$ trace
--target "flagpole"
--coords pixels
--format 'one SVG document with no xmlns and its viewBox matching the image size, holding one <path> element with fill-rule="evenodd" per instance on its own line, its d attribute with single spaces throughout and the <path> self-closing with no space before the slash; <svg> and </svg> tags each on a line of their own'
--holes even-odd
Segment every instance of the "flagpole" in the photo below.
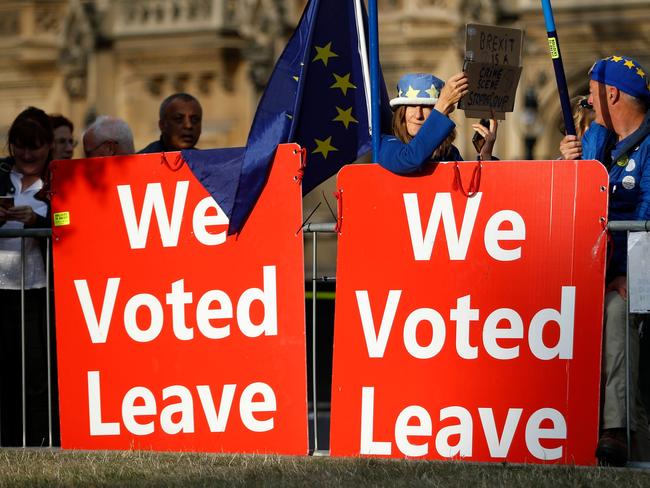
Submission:
<svg viewBox="0 0 650 488">
<path fill-rule="evenodd" d="M 550 0 L 542 0 L 542 5 L 548 40 L 549 47 L 554 69 L 562 109 L 563 117 L 567 135 L 576 135 L 576 133 L 566 80 L 559 43 Z"/>
<path fill-rule="evenodd" d="M 379 65 L 378 25 L 377 0 L 368 0 L 369 43 L 371 98 L 371 118 L 372 152 L 372 161 L 377 163 L 380 141 L 380 120 Z"/>
</svg>

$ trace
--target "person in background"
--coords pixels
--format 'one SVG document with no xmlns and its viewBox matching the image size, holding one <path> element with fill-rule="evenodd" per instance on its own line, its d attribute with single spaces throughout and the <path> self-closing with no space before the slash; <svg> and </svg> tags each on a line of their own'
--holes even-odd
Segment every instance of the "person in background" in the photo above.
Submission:
<svg viewBox="0 0 650 488">
<path fill-rule="evenodd" d="M 622 56 L 610 56 L 595 63 L 589 74 L 589 104 L 593 106 L 595 118 L 582 138 L 566 135 L 559 146 L 564 159 L 598 159 L 609 169 L 609 220 L 650 220 L 650 98 L 650 82 L 646 70 L 635 60 Z M 627 306 L 627 234 L 623 232 L 612 232 L 613 248 L 606 275 L 604 334 L 603 338 L 601 435 L 595 453 L 603 465 L 623 465 L 628 461 L 626 428 L 628 413 L 630 418 L 632 455 L 638 460 L 649 460 L 650 437 L 647 418 L 638 387 L 639 351 L 638 316 L 631 315 L 628 326 L 630 342 L 630 412 L 626 412 L 626 388 L 625 345 Z"/>
<path fill-rule="evenodd" d="M 54 135 L 50 119 L 45 112 L 37 108 L 29 107 L 19 114 L 10 127 L 8 134 L 8 148 L 10 156 L 0 161 L 0 229 L 17 229 L 50 227 L 50 208 L 48 196 L 48 166 L 53 153 Z M 1 238 L 0 243 L 0 362 L 0 439 L 3 446 L 22 446 L 22 408 L 21 311 L 22 263 L 20 238 Z M 47 444 L 48 430 L 46 312 L 46 275 L 41 247 L 36 239 L 24 238 L 24 276 L 26 367 L 26 442 L 28 446 L 40 446 Z"/>
<path fill-rule="evenodd" d="M 160 138 L 143 148 L 139 153 L 151 153 L 194 149 L 201 135 L 202 109 L 198 100 L 192 95 L 185 93 L 175 93 L 166 98 L 160 105 L 159 114 L 159 126 L 161 133 Z"/>
<path fill-rule="evenodd" d="M 571 99 L 571 106 L 576 133 L 577 137 L 580 138 L 587 130 L 595 118 L 595 113 L 592 106 L 589 103 L 588 96 L 577 96 Z M 562 134 L 566 134 L 566 130 L 563 118 L 559 125 L 559 129 Z"/>
<path fill-rule="evenodd" d="M 49 115 L 54 133 L 54 144 L 52 158 L 53 160 L 70 159 L 73 157 L 73 152 L 78 142 L 73 138 L 74 126 L 70 120 L 62 115 Z"/>
<path fill-rule="evenodd" d="M 122 155 L 127 155 L 135 153 L 132 131 L 126 122 L 120 118 L 103 115 L 98 117 L 86 130 L 83 135 L 83 142 L 84 152 L 86 157 L 98 157 Z"/>
<path fill-rule="evenodd" d="M 396 174 L 409 174 L 420 170 L 430 161 L 458 161 L 463 159 L 458 150 L 453 144 L 456 135 L 455 124 L 448 116 L 454 110 L 459 100 L 468 93 L 468 82 L 466 74 L 461 72 L 451 77 L 446 83 L 433 75 L 420 73 L 407 74 L 400 79 L 397 86 L 398 96 L 389 102 L 393 111 L 393 135 L 382 135 L 378 159 L 379 164 Z M 496 139 L 497 123 L 494 119 L 489 122 L 489 128 L 479 124 L 472 124 L 473 129 L 484 138 L 485 142 L 480 152 L 480 158 L 484 160 L 492 160 L 492 152 Z"/>
</svg>

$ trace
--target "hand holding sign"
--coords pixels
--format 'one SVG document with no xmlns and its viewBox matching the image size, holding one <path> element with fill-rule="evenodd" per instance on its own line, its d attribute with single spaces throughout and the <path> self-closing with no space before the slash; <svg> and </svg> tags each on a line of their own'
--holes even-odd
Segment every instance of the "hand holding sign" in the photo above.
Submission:
<svg viewBox="0 0 650 488">
<path fill-rule="evenodd" d="M 475 136 L 472 140 L 482 160 L 490 160 L 492 156 L 492 152 L 496 141 L 498 127 L 498 123 L 496 119 L 490 119 L 489 121 L 482 119 L 480 123 L 472 124 L 472 128 L 476 131 Z"/>
<path fill-rule="evenodd" d="M 468 80 L 466 74 L 463 72 L 459 72 L 448 79 L 441 91 L 438 100 L 433 108 L 445 115 L 448 115 L 455 110 L 455 107 L 459 100 L 468 93 Z"/>
</svg>

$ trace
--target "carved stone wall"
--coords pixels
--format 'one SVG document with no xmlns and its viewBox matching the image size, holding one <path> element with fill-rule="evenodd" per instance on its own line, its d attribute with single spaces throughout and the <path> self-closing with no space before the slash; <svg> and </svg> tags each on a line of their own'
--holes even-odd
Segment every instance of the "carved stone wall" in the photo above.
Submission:
<svg viewBox="0 0 650 488">
<path fill-rule="evenodd" d="M 301 12 L 306 0 L 0 0 L 0 148 L 4 147 L 4 132 L 17 113 L 29 104 L 70 116 L 80 130 L 97 114 L 108 113 L 121 116 L 133 126 L 138 148 L 157 136 L 157 113 L 160 100 L 174 91 L 185 90 L 197 95 L 204 107 L 205 119 L 201 147 L 243 144 L 261 91 L 273 66 Z M 476 21 L 525 28 L 524 65 L 515 112 L 501 125 L 497 151 L 502 158 L 523 157 L 524 123 L 531 114 L 523 110 L 524 94 L 533 91 L 538 101 L 536 157 L 556 157 L 560 112 L 539 0 L 378 0 L 380 17 L 380 54 L 385 77 L 391 96 L 398 78 L 406 72 L 427 71 L 445 79 L 462 67 L 465 22 Z M 617 52 L 628 54 L 650 67 L 650 11 L 647 0 L 553 0 L 571 94 L 586 91 L 586 71 L 595 59 Z M 458 145 L 465 156 L 472 157 L 471 130 L 461 111 L 452 114 L 458 125 Z"/>
<path fill-rule="evenodd" d="M 138 149 L 158 137 L 158 107 L 163 98 L 176 91 L 187 91 L 198 97 L 204 109 L 203 133 L 199 143 L 200 147 L 234 146 L 244 144 L 257 101 L 277 57 L 293 27 L 301 10 L 300 2 L 281 0 L 130 0 L 0 1 L 0 138 L 4 135 L 15 115 L 27 105 L 36 105 L 50 112 L 60 112 L 73 119 L 79 137 L 83 129 L 98 114 L 112 114 L 124 118 L 132 127 Z M 80 146 L 75 155 L 81 156 Z"/>
<path fill-rule="evenodd" d="M 464 50 L 464 27 L 469 21 L 515 27 L 525 29 L 522 78 L 520 82 L 515 109 L 500 126 L 496 152 L 503 159 L 518 159 L 524 156 L 523 138 L 532 130 L 538 139 L 535 149 L 536 158 L 553 158 L 558 156 L 558 146 L 561 135 L 558 129 L 561 114 L 552 64 L 549 55 L 540 0 L 380 0 L 380 55 L 387 85 L 392 96 L 397 79 L 404 73 L 418 71 L 431 72 L 444 79 L 461 69 Z M 616 53 L 623 53 L 634 57 L 646 66 L 650 66 L 650 10 L 648 0 L 554 0 L 553 5 L 571 95 L 585 94 L 587 90 L 587 71 L 595 60 Z M 473 157 L 471 121 L 466 121 L 462 112 L 451 114 L 458 127 L 457 144 L 466 157 Z M 525 111 L 524 100 L 526 92 L 535 93 L 538 103 L 537 120 L 533 127 L 525 126 L 531 111 Z"/>
</svg>

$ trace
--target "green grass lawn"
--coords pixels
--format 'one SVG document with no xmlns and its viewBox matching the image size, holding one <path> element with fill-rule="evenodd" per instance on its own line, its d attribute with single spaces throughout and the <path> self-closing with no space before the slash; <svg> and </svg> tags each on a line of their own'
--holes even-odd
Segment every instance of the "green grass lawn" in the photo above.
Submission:
<svg viewBox="0 0 650 488">
<path fill-rule="evenodd" d="M 344 459 L 317 457 L 288 457 L 265 455 L 238 455 L 193 453 L 113 452 L 80 452 L 43 449 L 2 449 L 0 453 L 0 486 L 178 486 L 187 487 L 210 486 L 350 486 L 357 488 L 367 486 L 401 487 L 406 486 L 467 486 L 472 488 L 500 486 L 589 487 L 593 486 L 642 487 L 650 486 L 650 471 L 627 469 L 463 463 L 453 462 L 402 461 L 367 459 Z"/>
</svg>

